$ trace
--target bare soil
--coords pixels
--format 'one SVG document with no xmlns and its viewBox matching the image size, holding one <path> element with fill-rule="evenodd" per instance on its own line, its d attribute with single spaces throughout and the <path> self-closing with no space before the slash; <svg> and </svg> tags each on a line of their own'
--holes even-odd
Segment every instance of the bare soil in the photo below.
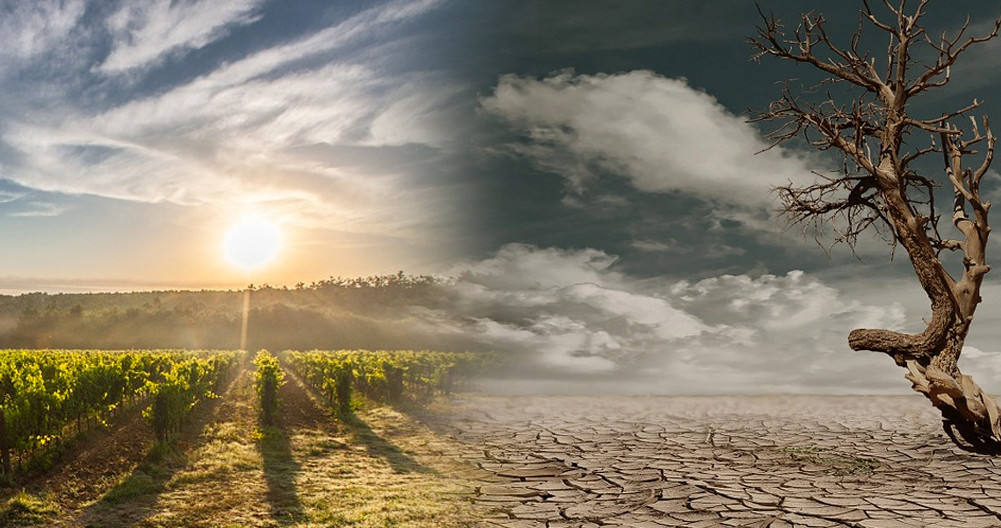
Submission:
<svg viewBox="0 0 1001 528">
<path fill-rule="evenodd" d="M 462 456 L 488 474 L 479 480 L 475 501 L 484 527 L 553 528 L 611 526 L 649 527 L 848 528 L 993 528 L 1001 525 L 1001 458 L 962 452 L 943 435 L 939 414 L 922 396 L 913 396 L 593 397 L 471 397 L 459 403 L 447 426 L 467 447 Z"/>
</svg>

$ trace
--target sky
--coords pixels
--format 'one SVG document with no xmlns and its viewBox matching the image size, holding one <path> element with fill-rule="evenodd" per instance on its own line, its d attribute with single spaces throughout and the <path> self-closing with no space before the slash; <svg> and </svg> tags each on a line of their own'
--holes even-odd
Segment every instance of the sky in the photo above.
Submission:
<svg viewBox="0 0 1001 528">
<path fill-rule="evenodd" d="M 585 2 L 568 0 L 226 1 L 0 1 L 0 94 L 0 291 L 93 291 L 162 288 L 238 288 L 250 282 L 289 285 L 332 277 L 404 272 L 456 276 L 460 299 L 451 311 L 423 311 L 416 319 L 424 330 L 531 355 L 532 373 L 508 388 L 686 393 L 713 392 L 908 392 L 900 370 L 882 355 L 849 351 L 845 337 L 856 326 L 919 330 L 928 305 L 902 255 L 875 238 L 862 240 L 855 255 L 841 247 L 829 251 L 778 216 L 774 186 L 811 180 L 811 171 L 837 168 L 838 159 L 793 144 L 758 153 L 769 144 L 748 117 L 778 96 L 782 81 L 809 82 L 811 71 L 775 60 L 752 61 L 747 39 L 760 21 L 753 2 L 742 0 Z M 985 114 L 1000 114 L 1001 43 L 993 42 L 970 53 L 955 69 L 952 86 L 911 107 L 932 116 L 980 97 Z M 962 365 L 990 390 L 1001 373 L 1001 280 L 989 275 Z M 283 244 L 275 261 L 251 272 L 227 264 L 222 248 L 228 229 L 250 214 L 278 224 Z M 839 43 L 856 27 L 859 2 L 760 0 L 761 8 L 793 23 L 800 11 L 823 10 Z M 927 20 L 935 31 L 955 32 L 967 13 L 933 3 Z M 997 16 L 986 2 L 968 6 L 975 31 Z"/>
</svg>

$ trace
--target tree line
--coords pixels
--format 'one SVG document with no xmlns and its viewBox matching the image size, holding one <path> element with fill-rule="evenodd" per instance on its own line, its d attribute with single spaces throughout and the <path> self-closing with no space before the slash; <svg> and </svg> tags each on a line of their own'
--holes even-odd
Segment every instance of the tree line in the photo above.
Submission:
<svg viewBox="0 0 1001 528">
<path fill-rule="evenodd" d="M 243 291 L 204 290 L 198 291 L 171 290 L 124 293 L 38 294 L 0 295 L 0 348 L 173 349 L 231 349 L 239 346 Z M 288 287 L 250 285 L 251 296 L 248 349 L 373 348 L 410 348 L 415 346 L 402 323 L 410 306 L 438 307 L 447 302 L 451 280 L 424 275 L 412 276 L 401 273 L 355 278 L 334 278 Z"/>
</svg>

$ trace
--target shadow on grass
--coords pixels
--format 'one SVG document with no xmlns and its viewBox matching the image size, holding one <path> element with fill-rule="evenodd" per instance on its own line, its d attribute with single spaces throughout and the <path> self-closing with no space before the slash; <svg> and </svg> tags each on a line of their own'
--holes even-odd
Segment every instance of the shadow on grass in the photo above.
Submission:
<svg viewBox="0 0 1001 528">
<path fill-rule="evenodd" d="M 180 471 L 188 465 L 188 458 L 184 450 L 179 446 L 192 444 L 218 415 L 220 402 L 225 396 L 200 401 L 193 410 L 175 442 L 168 444 L 155 443 L 146 455 L 125 479 L 121 481 L 81 513 L 73 525 L 100 527 L 134 526 L 152 515 L 158 498 L 166 489 L 167 483 Z M 220 393 L 229 395 L 237 381 L 245 373 L 241 371 L 229 377 Z"/>
<path fill-rule="evenodd" d="M 263 466 L 267 487 L 267 500 L 271 507 L 272 516 L 275 520 L 284 524 L 292 524 L 305 518 L 303 507 L 296 488 L 295 478 L 302 468 L 292 455 L 290 436 L 286 428 L 279 423 L 278 427 L 267 426 L 263 427 L 263 435 L 259 443 L 259 448 L 263 458 Z"/>
<path fill-rule="evenodd" d="M 432 469 L 423 466 L 398 447 L 375 433 L 367 423 L 355 414 L 340 415 L 340 420 L 351 435 L 353 442 L 364 446 L 369 454 L 375 456 L 383 458 L 389 463 L 395 473 L 435 473 Z"/>
<path fill-rule="evenodd" d="M 286 407 L 281 418 L 286 423 L 291 423 L 295 427 L 314 428 L 323 427 L 331 416 L 336 417 L 343 430 L 351 439 L 351 443 L 363 446 L 370 455 L 384 459 L 389 463 L 392 470 L 397 473 L 434 473 L 435 471 L 421 465 L 398 447 L 380 436 L 361 418 L 353 413 L 338 413 L 323 405 L 322 400 L 314 399 L 304 385 L 292 371 L 286 371 L 286 383 L 282 386 L 280 399 Z M 342 445 L 336 445 L 338 449 L 346 447 Z"/>
<path fill-rule="evenodd" d="M 51 496 L 29 494 L 23 489 L 4 501 L 0 507 L 0 526 L 44 526 L 46 522 L 59 511 L 59 506 Z"/>
<path fill-rule="evenodd" d="M 391 404 L 393 409 L 428 428 L 432 432 L 439 435 L 446 435 L 455 432 L 452 427 L 453 419 L 449 415 L 447 409 L 448 402 L 453 395 L 426 396 L 403 398 Z M 444 401 L 446 406 L 441 406 Z"/>
</svg>

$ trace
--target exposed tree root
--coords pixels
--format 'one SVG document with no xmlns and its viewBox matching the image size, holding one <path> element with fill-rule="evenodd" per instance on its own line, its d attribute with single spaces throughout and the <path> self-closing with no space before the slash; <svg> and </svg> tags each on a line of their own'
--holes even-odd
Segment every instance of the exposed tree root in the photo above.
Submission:
<svg viewBox="0 0 1001 528">
<path fill-rule="evenodd" d="M 913 383 L 912 388 L 916 391 L 925 394 L 943 415 L 943 427 L 946 433 L 955 444 L 962 449 L 973 452 L 995 455 L 1001 454 L 1001 416 L 996 398 L 982 391 L 970 376 L 960 373 L 957 378 L 945 373 L 933 365 L 924 366 L 913 360 L 909 360 L 905 363 L 909 373 L 905 377 Z"/>
<path fill-rule="evenodd" d="M 852 93 L 814 89 L 793 93 L 787 84 L 780 97 L 751 121 L 776 123 L 769 136 L 774 146 L 793 139 L 803 139 L 818 150 L 840 152 L 844 160 L 843 169 L 833 175 L 819 174 L 812 184 L 790 183 L 778 188 L 783 213 L 795 224 L 814 229 L 819 238 L 832 226 L 837 241 L 854 246 L 861 232 L 889 227 L 893 244 L 903 247 L 931 304 L 931 317 L 921 333 L 909 334 L 883 329 L 857 329 L 848 334 L 851 349 L 886 353 L 907 370 L 914 389 L 926 395 L 943 414 L 945 430 L 958 446 L 977 452 L 997 452 L 1001 447 L 998 402 L 958 369 L 957 363 L 977 307 L 981 302 L 980 289 L 986 273 L 990 202 L 981 194 L 981 182 L 991 169 L 997 141 L 986 116 L 979 120 L 970 114 L 982 104 L 976 98 L 967 106 L 942 112 L 940 118 L 918 119 L 908 113 L 914 99 L 949 84 L 953 65 L 965 51 L 1001 36 L 1001 16 L 980 36 L 969 36 L 970 18 L 952 38 L 943 34 L 940 42 L 930 39 L 921 20 L 929 0 L 908 6 L 907 0 L 884 0 L 878 13 L 865 1 L 850 47 L 838 47 L 826 32 L 826 18 L 815 10 L 802 15 L 794 30 L 789 30 L 773 16 L 760 12 L 763 21 L 751 43 L 758 51 L 755 57 L 770 56 L 815 68 L 826 76 L 816 87 L 842 82 L 862 89 Z M 863 28 L 890 37 L 884 60 L 878 51 L 860 50 Z M 943 171 L 919 175 L 912 161 L 942 155 Z M 950 211 L 936 204 L 937 187 L 951 189 L 951 234 L 941 232 Z M 961 256 L 962 269 L 940 258 L 943 251 Z M 914 145 L 912 136 L 931 134 L 929 144 Z M 935 57 L 931 63 L 914 57 Z"/>
</svg>

